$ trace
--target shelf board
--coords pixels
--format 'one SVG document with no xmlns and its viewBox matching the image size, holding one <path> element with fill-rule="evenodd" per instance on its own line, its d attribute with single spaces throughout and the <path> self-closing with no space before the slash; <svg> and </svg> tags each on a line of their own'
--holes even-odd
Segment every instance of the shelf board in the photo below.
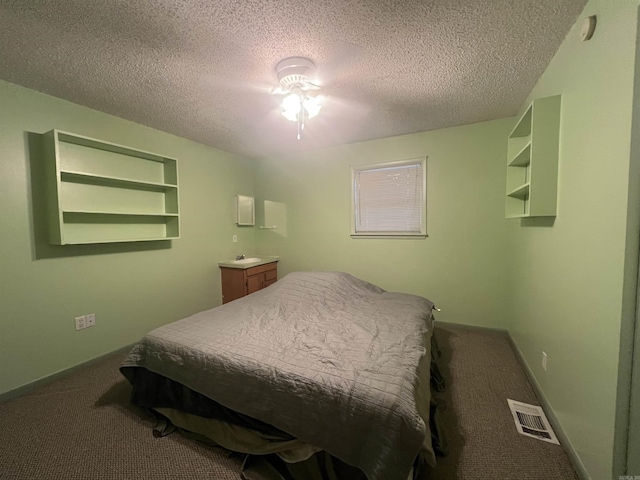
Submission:
<svg viewBox="0 0 640 480">
<path fill-rule="evenodd" d="M 531 140 L 509 161 L 508 165 L 515 167 L 525 167 L 530 164 L 531 156 Z"/>
<path fill-rule="evenodd" d="M 525 137 L 531 135 L 532 125 L 532 115 L 533 105 L 531 104 L 526 111 L 520 118 L 511 133 L 510 133 L 508 138 L 512 138 Z"/>
<path fill-rule="evenodd" d="M 529 182 L 526 183 L 518 187 L 507 193 L 507 196 L 520 199 L 524 199 L 525 197 L 529 195 L 529 190 L 530 186 Z"/>
<path fill-rule="evenodd" d="M 124 155 L 153 161 L 161 163 L 174 162 L 175 159 L 154 153 L 132 148 L 109 142 L 58 130 L 54 130 L 58 136 L 58 141 L 96 149 L 108 151 Z"/>
<path fill-rule="evenodd" d="M 512 218 L 527 218 L 531 216 L 531 215 L 527 213 L 525 214 L 518 214 L 512 215 L 508 215 L 505 217 L 509 219 Z"/>
<path fill-rule="evenodd" d="M 142 189 L 154 191 L 165 191 L 177 188 L 177 185 L 163 183 L 147 182 L 119 177 L 106 176 L 98 175 L 75 171 L 65 170 L 60 171 L 62 181 L 117 187 L 128 188 Z"/>
<path fill-rule="evenodd" d="M 179 217 L 179 214 L 175 213 L 152 213 L 130 212 L 116 212 L 94 211 L 72 210 L 63 210 L 62 213 L 65 214 L 95 215 L 113 216 L 134 217 Z"/>
<path fill-rule="evenodd" d="M 179 239 L 179 236 L 168 236 L 166 237 L 140 238 L 115 239 L 111 240 L 102 240 L 88 241 L 84 240 L 78 241 L 65 241 L 63 245 L 70 245 L 93 244 L 112 243 L 135 242 L 160 241 Z"/>
</svg>

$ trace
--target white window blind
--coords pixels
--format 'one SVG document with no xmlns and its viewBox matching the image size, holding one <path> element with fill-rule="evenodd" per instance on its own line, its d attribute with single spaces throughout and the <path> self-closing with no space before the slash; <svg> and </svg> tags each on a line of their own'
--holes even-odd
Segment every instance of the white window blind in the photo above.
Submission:
<svg viewBox="0 0 640 480">
<path fill-rule="evenodd" d="M 425 186 L 426 160 L 420 159 L 411 161 L 364 167 L 356 167 L 352 169 L 353 181 L 353 209 L 354 223 L 352 227 L 352 236 L 426 236 Z"/>
</svg>

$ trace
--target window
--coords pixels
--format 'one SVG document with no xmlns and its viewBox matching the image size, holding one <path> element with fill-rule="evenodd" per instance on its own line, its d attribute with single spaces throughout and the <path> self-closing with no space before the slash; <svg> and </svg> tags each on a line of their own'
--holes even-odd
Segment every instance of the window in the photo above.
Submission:
<svg viewBox="0 0 640 480">
<path fill-rule="evenodd" d="M 364 237 L 375 238 L 398 237 L 426 238 L 426 158 L 359 167 L 352 167 L 352 215 L 351 236 L 357 238 Z"/>
</svg>

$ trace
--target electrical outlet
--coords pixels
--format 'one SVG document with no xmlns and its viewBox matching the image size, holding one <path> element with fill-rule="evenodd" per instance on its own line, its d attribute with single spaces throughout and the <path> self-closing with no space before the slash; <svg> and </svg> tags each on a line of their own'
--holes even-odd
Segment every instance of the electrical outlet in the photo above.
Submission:
<svg viewBox="0 0 640 480">
<path fill-rule="evenodd" d="M 235 243 L 237 243 L 238 240 L 238 236 L 237 235 L 233 235 L 232 240 Z"/>
<path fill-rule="evenodd" d="M 95 326 L 96 322 L 96 317 L 95 313 L 91 313 L 93 314 L 88 314 L 84 317 L 86 317 L 86 328 L 92 327 Z"/>
<path fill-rule="evenodd" d="M 75 329 L 77 330 L 84 329 L 87 327 L 86 322 L 86 316 L 82 315 L 84 316 L 81 316 L 75 317 Z"/>
<path fill-rule="evenodd" d="M 547 371 L 547 355 L 543 350 L 542 355 L 542 367 L 544 371 Z"/>
</svg>

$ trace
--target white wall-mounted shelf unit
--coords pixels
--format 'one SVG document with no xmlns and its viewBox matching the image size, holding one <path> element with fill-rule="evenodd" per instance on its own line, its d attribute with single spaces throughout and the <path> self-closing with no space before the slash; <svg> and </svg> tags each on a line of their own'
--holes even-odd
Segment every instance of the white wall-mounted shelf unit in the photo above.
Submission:
<svg viewBox="0 0 640 480">
<path fill-rule="evenodd" d="M 53 130 L 43 135 L 47 194 L 47 213 L 49 225 L 49 243 L 56 245 L 168 240 L 180 238 L 177 160 L 161 155 L 57 130 Z"/>
<path fill-rule="evenodd" d="M 520 118 L 508 138 L 506 201 L 505 218 L 520 218 L 546 216 L 555 216 L 557 209 L 557 195 L 558 165 L 561 95 L 535 99 Z"/>
</svg>

